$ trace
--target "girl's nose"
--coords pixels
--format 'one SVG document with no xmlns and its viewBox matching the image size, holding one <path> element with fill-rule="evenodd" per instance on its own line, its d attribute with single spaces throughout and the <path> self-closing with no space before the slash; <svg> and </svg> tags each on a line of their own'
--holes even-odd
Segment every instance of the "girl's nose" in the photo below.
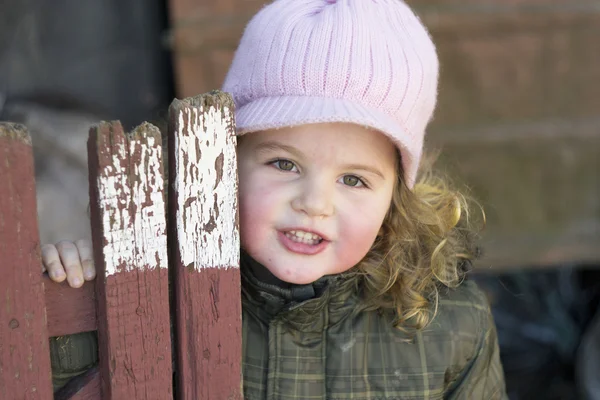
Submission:
<svg viewBox="0 0 600 400">
<path fill-rule="evenodd" d="M 296 211 L 305 214 L 310 217 L 316 217 L 321 218 L 330 216 L 334 214 L 333 192 L 333 188 L 325 182 L 320 182 L 316 180 L 307 180 L 301 187 L 299 192 L 292 201 L 292 208 Z"/>
</svg>

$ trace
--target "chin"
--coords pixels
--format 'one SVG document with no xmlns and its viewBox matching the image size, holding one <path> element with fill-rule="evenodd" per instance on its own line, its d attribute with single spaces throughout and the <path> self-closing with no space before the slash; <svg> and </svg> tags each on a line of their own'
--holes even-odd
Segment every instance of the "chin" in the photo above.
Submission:
<svg viewBox="0 0 600 400">
<path fill-rule="evenodd" d="M 315 268 L 308 263 L 302 263 L 305 265 L 294 266 L 290 266 L 279 268 L 276 266 L 263 264 L 274 276 L 284 282 L 297 285 L 308 284 L 315 282 L 326 274 L 324 270 Z"/>
<path fill-rule="evenodd" d="M 274 275 L 279 279 L 287 283 L 294 284 L 298 285 L 309 284 L 314 282 L 323 276 L 323 274 L 309 274 L 303 273 L 299 274 L 292 270 L 283 270 L 266 268 Z"/>
</svg>

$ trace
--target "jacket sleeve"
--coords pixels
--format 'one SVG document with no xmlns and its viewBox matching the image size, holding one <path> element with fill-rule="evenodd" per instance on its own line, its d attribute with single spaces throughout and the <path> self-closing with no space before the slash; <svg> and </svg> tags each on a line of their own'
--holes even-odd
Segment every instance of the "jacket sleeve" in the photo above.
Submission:
<svg viewBox="0 0 600 400">
<path fill-rule="evenodd" d="M 469 399 L 488 400 L 508 399 L 506 391 L 503 369 L 500 360 L 499 349 L 495 324 L 491 313 L 488 308 L 488 313 L 483 313 L 481 324 L 480 343 L 476 350 L 476 352 L 469 362 L 459 374 L 451 389 L 445 397 L 447 400 L 465 400 Z"/>
<path fill-rule="evenodd" d="M 97 335 L 95 331 L 50 338 L 49 342 L 53 387 L 55 392 L 61 388 L 71 379 L 87 371 L 97 364 L 98 360 L 98 350 Z"/>
</svg>

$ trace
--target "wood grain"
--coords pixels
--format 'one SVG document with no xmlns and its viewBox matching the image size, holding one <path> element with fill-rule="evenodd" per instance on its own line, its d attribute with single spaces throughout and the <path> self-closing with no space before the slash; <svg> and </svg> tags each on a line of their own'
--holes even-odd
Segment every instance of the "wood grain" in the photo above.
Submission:
<svg viewBox="0 0 600 400">
<path fill-rule="evenodd" d="M 172 397 L 172 373 L 166 240 L 166 230 L 161 139 L 157 128 L 145 123 L 130 135 L 125 135 L 119 122 L 101 124 L 91 130 L 88 148 L 92 229 L 95 260 L 97 268 L 96 294 L 98 305 L 98 328 L 102 399 L 167 399 Z"/>
<path fill-rule="evenodd" d="M 0 181 L 2 185 L 0 192 L 0 259 L 3 265 L 0 283 L 0 377 L 1 398 L 6 399 L 52 399 L 52 390 L 50 368 L 49 348 L 44 301 L 44 289 L 41 277 L 41 259 L 36 208 L 36 198 L 33 159 L 30 138 L 25 126 L 0 122 Z"/>
<path fill-rule="evenodd" d="M 174 274 L 177 338 L 178 398 L 188 400 L 241 399 L 241 313 L 239 259 L 239 240 L 237 194 L 237 167 L 233 118 L 233 102 L 227 94 L 220 92 L 211 93 L 181 101 L 175 100 L 169 109 L 169 153 L 170 189 L 169 206 L 170 236 L 173 240 L 171 259 Z"/>
</svg>

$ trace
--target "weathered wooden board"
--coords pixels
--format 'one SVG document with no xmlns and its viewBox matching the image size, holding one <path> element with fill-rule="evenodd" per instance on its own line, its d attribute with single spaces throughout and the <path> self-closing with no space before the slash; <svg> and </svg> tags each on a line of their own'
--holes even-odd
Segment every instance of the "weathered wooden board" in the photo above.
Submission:
<svg viewBox="0 0 600 400">
<path fill-rule="evenodd" d="M 0 230 L 0 260 L 2 264 L 0 284 L 0 395 L 1 399 L 52 399 L 52 393 L 48 336 L 46 326 L 41 260 L 36 208 L 36 199 L 33 160 L 30 138 L 25 126 L 7 123 L 0 123 Z"/>
<path fill-rule="evenodd" d="M 241 399 L 241 315 L 239 257 L 239 231 L 238 227 L 236 142 L 233 117 L 234 105 L 229 95 L 219 92 L 210 93 L 181 101 L 175 100 L 169 109 L 169 206 L 170 236 L 173 240 L 170 257 L 174 269 L 175 299 L 177 320 L 178 398 L 189 400 Z"/>
<path fill-rule="evenodd" d="M 148 124 L 141 125 L 130 136 L 124 133 L 119 122 L 101 124 L 91 130 L 88 145 L 91 211 L 95 264 L 98 269 L 96 286 L 97 290 L 100 367 L 103 399 L 167 399 L 172 397 L 172 366 L 169 309 L 167 245 L 161 139 L 158 129 Z"/>
<path fill-rule="evenodd" d="M 44 274 L 44 283 L 48 336 L 53 337 L 97 330 L 97 320 L 95 286 L 95 281 L 86 282 L 81 288 L 71 288 L 66 281 L 59 284 L 51 281 L 47 274 Z"/>
</svg>

